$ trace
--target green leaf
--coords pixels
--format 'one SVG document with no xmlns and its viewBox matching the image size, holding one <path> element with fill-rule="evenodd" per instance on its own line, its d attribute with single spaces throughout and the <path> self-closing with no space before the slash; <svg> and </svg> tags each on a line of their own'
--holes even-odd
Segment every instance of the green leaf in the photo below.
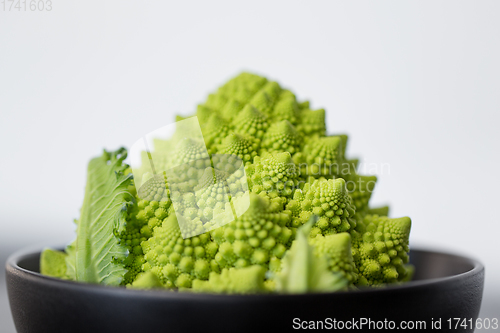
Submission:
<svg viewBox="0 0 500 333">
<path fill-rule="evenodd" d="M 48 276 L 62 278 L 66 278 L 66 270 L 67 272 L 66 259 L 67 255 L 66 253 L 50 249 L 44 249 L 41 254 L 40 261 L 40 273 Z"/>
<path fill-rule="evenodd" d="M 276 291 L 280 292 L 289 293 L 326 292 L 331 292 L 341 290 L 345 290 L 348 284 L 348 280 L 341 275 L 328 270 L 326 258 L 314 255 L 314 246 L 308 243 L 308 236 L 312 226 L 317 221 L 317 217 L 313 216 L 308 222 L 298 229 L 296 237 L 290 249 L 282 260 L 282 269 L 275 277 Z"/>
<path fill-rule="evenodd" d="M 133 205 L 134 197 L 126 188 L 132 183 L 132 174 L 124 175 L 123 172 L 128 166 L 122 163 L 127 155 L 126 149 L 122 148 L 114 152 L 104 151 L 102 156 L 92 159 L 88 166 L 86 190 L 80 218 L 77 222 L 77 238 L 66 250 L 68 256 L 66 260 L 67 268 L 67 274 L 71 279 L 83 282 L 110 285 L 120 285 L 126 270 L 122 261 L 128 256 L 127 248 L 120 243 L 116 235 L 123 229 L 129 207 Z"/>
</svg>

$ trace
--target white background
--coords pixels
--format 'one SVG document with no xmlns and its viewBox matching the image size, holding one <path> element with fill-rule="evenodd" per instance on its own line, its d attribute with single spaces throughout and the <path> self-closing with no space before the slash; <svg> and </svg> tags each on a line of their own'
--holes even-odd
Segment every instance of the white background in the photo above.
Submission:
<svg viewBox="0 0 500 333">
<path fill-rule="evenodd" d="M 3 250 L 33 244 L 60 244 L 70 241 L 74 232 L 73 218 L 77 217 L 84 193 L 86 163 L 104 147 L 114 149 L 122 145 L 130 147 L 136 139 L 157 128 L 172 122 L 176 113 L 189 114 L 219 85 L 242 70 L 249 70 L 266 76 L 293 90 L 300 99 L 311 99 L 313 107 L 326 108 L 329 133 L 350 133 L 349 154 L 370 164 L 390 164 L 390 172 L 380 174 L 373 203 L 390 203 L 392 216 L 409 215 L 413 220 L 411 244 L 457 252 L 479 258 L 486 266 L 486 286 L 482 317 L 500 317 L 499 213 L 500 183 L 499 167 L 500 59 L 500 1 L 298 1 L 206 2 L 122 1 L 53 1 L 51 12 L 0 11 L 0 242 Z"/>
</svg>

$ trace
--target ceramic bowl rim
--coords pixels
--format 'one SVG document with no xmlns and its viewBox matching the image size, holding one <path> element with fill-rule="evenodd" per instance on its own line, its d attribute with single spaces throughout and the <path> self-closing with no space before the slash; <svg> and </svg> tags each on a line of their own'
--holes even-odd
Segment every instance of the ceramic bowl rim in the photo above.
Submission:
<svg viewBox="0 0 500 333">
<path fill-rule="evenodd" d="M 248 299 L 253 298 L 265 298 L 267 299 L 279 297 L 303 297 L 323 295 L 334 295 L 358 293 L 370 293 L 374 294 L 392 291 L 405 290 L 443 283 L 447 283 L 451 280 L 464 279 L 479 273 L 484 270 L 483 264 L 476 259 L 453 253 L 416 248 L 412 248 L 412 252 L 424 252 L 428 254 L 435 254 L 449 256 L 467 263 L 471 265 L 472 269 L 458 274 L 435 278 L 413 281 L 408 282 L 400 285 L 387 286 L 383 288 L 365 288 L 355 291 L 345 291 L 325 293 L 295 294 L 255 294 L 245 295 L 183 292 L 153 289 L 154 290 L 144 290 L 98 285 L 60 279 L 43 275 L 40 273 L 19 266 L 20 261 L 33 256 L 39 255 L 43 249 L 48 247 L 28 247 L 15 252 L 10 255 L 6 262 L 6 269 L 9 273 L 14 274 L 26 279 L 31 279 L 38 283 L 52 284 L 61 288 L 72 288 L 81 289 L 81 291 L 89 291 L 105 293 L 111 293 L 131 297 L 166 298 L 170 299 L 175 298 L 186 299 L 184 298 L 222 300 L 242 298 Z M 64 247 L 58 246 L 49 248 L 60 249 Z"/>
</svg>

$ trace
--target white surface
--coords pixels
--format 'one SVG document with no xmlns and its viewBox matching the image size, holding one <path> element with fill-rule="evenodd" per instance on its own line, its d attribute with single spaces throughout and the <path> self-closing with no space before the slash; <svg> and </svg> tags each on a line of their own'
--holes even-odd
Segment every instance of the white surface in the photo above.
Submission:
<svg viewBox="0 0 500 333">
<path fill-rule="evenodd" d="M 500 177 L 496 174 L 498 165 L 500 77 L 500 2 L 494 1 L 273 2 L 253 1 L 246 4 L 230 2 L 167 3 L 158 1 L 54 1 L 52 12 L 0 12 L 0 212 L 0 242 L 15 244 L 20 239 L 69 241 L 73 234 L 72 218 L 76 217 L 83 197 L 86 163 L 104 147 L 113 149 L 123 145 L 128 146 L 145 134 L 172 121 L 175 113 L 191 113 L 210 91 L 244 68 L 277 80 L 297 93 L 298 97 L 311 99 L 313 107 L 325 107 L 328 112 L 328 128 L 331 133 L 350 133 L 349 153 L 375 165 L 388 164 L 391 170 L 381 174 L 373 202 L 391 204 L 393 216 L 408 215 L 413 219 L 412 243 L 469 254 L 482 260 L 487 267 L 486 300 L 500 294 L 498 254 L 499 217 L 498 212 Z"/>
</svg>

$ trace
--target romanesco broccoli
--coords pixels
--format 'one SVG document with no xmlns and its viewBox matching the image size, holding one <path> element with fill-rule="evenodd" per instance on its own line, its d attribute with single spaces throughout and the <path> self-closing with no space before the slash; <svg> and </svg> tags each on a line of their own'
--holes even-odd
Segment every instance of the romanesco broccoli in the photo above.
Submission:
<svg viewBox="0 0 500 333">
<path fill-rule="evenodd" d="M 375 176 L 359 175 L 357 169 L 358 160 L 346 158 L 347 135 L 326 135 L 325 109 L 312 110 L 309 101 L 298 101 L 294 94 L 277 83 L 257 75 L 242 73 L 227 82 L 198 106 L 195 115 L 200 124 L 202 138 L 177 131 L 170 140 L 154 139 L 155 154 L 142 152 L 143 163 L 152 160 L 158 173 L 144 173 L 141 179 L 132 179 L 129 167 L 122 162 L 126 156 L 126 149 L 105 153 L 89 163 L 86 194 L 81 216 L 77 223 L 77 239 L 63 252 L 44 250 L 41 259 L 42 274 L 84 282 L 126 286 L 132 288 L 160 288 L 222 293 L 291 292 L 335 291 L 365 285 L 376 286 L 407 281 L 411 278 L 412 268 L 408 263 L 410 219 L 406 217 L 396 219 L 387 217 L 388 207 L 370 208 L 369 201 L 377 180 Z M 178 219 L 189 219 L 192 223 L 185 225 Z"/>
</svg>

